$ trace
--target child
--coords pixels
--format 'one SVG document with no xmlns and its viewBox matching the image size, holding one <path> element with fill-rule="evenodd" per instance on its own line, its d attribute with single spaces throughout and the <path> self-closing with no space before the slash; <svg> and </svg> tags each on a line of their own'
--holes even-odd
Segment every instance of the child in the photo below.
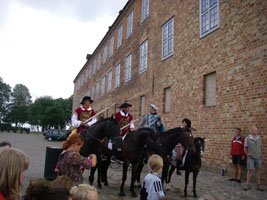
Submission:
<svg viewBox="0 0 267 200">
<path fill-rule="evenodd" d="M 72 199 L 73 200 L 98 200 L 98 195 L 96 189 L 94 187 L 87 184 L 79 184 L 78 186 L 74 186 L 70 191 L 70 192 Z"/>
<path fill-rule="evenodd" d="M 149 158 L 148 163 L 149 168 L 150 172 L 151 173 L 147 174 L 143 181 L 142 188 L 140 194 L 141 195 L 140 199 L 143 200 L 156 200 L 164 198 L 165 196 L 163 191 L 161 179 L 159 175 L 162 171 L 163 165 L 163 159 L 159 156 L 154 154 Z"/>
<path fill-rule="evenodd" d="M 70 191 L 70 190 L 74 185 L 75 187 L 75 185 L 69 177 L 65 175 L 61 176 L 58 176 L 53 182 L 52 180 L 51 187 L 55 189 L 60 188 L 64 188 L 68 191 Z"/>
</svg>

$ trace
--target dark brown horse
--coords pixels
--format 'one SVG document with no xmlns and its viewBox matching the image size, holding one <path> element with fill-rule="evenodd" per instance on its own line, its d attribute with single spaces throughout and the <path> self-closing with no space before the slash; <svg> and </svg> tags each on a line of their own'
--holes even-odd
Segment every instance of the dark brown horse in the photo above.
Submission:
<svg viewBox="0 0 267 200">
<path fill-rule="evenodd" d="M 194 197 L 196 197 L 197 196 L 196 191 L 196 180 L 200 169 L 202 164 L 201 159 L 201 155 L 204 151 L 205 143 L 205 138 L 197 137 L 198 138 L 194 138 L 194 141 L 195 151 L 194 151 L 190 149 L 189 150 L 186 157 L 184 165 L 181 169 L 181 170 L 185 170 L 185 182 L 184 195 L 186 198 L 187 194 L 187 187 L 189 179 L 189 175 L 192 171 L 193 175 L 193 189 Z M 176 166 L 171 165 L 171 170 L 170 168 L 169 175 L 167 180 L 167 184 L 169 184 L 171 180 L 172 173 L 173 173 L 176 167 Z"/>
</svg>

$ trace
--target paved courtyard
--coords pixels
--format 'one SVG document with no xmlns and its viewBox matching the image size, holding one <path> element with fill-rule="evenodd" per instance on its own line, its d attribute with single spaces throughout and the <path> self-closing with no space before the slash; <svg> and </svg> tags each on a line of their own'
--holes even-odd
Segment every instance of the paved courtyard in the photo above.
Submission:
<svg viewBox="0 0 267 200">
<path fill-rule="evenodd" d="M 197 181 L 197 191 L 198 197 L 194 199 L 192 191 L 192 174 L 190 177 L 190 182 L 188 186 L 188 198 L 183 198 L 184 176 L 177 176 L 174 174 L 172 178 L 172 187 L 171 191 L 167 191 L 166 199 L 171 200 L 182 199 L 193 200 L 193 199 L 210 200 L 262 200 L 266 199 L 267 193 L 266 189 L 262 192 L 256 190 L 254 184 L 252 189 L 248 191 L 243 191 L 244 183 L 239 184 L 228 181 L 229 177 L 222 177 L 221 175 L 203 171 L 201 171 Z M 0 141 L 7 141 L 11 143 L 13 147 L 21 150 L 29 156 L 31 161 L 29 169 L 26 171 L 22 189 L 23 192 L 31 180 L 42 178 L 44 174 L 45 152 L 47 146 L 52 147 L 61 147 L 61 142 L 47 142 L 42 135 L 5 133 L 0 133 Z M 126 197 L 122 198 L 118 197 L 120 183 L 121 183 L 122 172 L 118 170 L 109 169 L 108 174 L 109 182 L 110 186 L 103 186 L 103 189 L 98 189 L 99 196 L 99 200 L 122 200 L 135 199 L 130 197 L 130 193 L 129 189 L 131 173 L 129 169 L 128 178 L 125 187 Z M 88 177 L 88 172 L 87 170 L 83 177 Z M 140 189 L 136 187 L 136 192 L 139 193 Z M 142 173 L 142 178 L 144 177 L 146 173 Z"/>
</svg>

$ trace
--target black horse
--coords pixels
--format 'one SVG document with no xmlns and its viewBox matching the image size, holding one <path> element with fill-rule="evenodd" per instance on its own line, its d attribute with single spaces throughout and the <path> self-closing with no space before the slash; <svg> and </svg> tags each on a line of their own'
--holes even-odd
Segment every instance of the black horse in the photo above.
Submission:
<svg viewBox="0 0 267 200">
<path fill-rule="evenodd" d="M 122 147 L 122 151 L 120 152 L 119 153 L 118 158 L 123 161 L 123 172 L 122 183 L 120 187 L 120 191 L 119 196 L 125 196 L 124 187 L 125 182 L 127 178 L 127 171 L 130 163 L 132 166 L 132 171 L 131 184 L 130 189 L 132 198 L 133 197 L 137 197 L 137 195 L 134 190 L 134 184 L 136 180 L 137 176 L 137 171 L 140 167 L 144 160 L 145 159 L 154 153 L 154 142 L 152 138 L 155 133 L 152 129 L 148 128 L 141 128 L 136 131 L 128 133 L 125 137 L 123 141 Z"/>
<path fill-rule="evenodd" d="M 101 168 L 102 164 L 102 158 L 101 160 L 102 150 L 102 145 L 106 140 L 111 141 L 114 145 L 118 145 L 122 143 L 121 137 L 120 134 L 120 128 L 118 123 L 116 119 L 112 116 L 109 118 L 107 118 L 98 122 L 94 124 L 89 128 L 80 133 L 84 140 L 84 143 L 82 147 L 81 146 L 80 154 L 84 156 L 88 156 L 91 154 L 95 154 L 97 157 L 97 163 L 96 168 L 98 168 L 99 175 L 102 170 Z M 102 188 L 101 184 L 100 177 L 98 180 L 98 187 Z M 90 183 L 93 181 L 89 179 Z"/>
<path fill-rule="evenodd" d="M 180 128 L 177 128 L 171 129 L 162 134 L 157 134 L 155 141 L 156 141 L 156 145 L 155 149 L 156 149 L 155 153 L 161 156 L 163 160 L 163 166 L 162 175 L 161 180 L 162 178 L 162 184 L 163 184 L 168 175 L 168 171 L 170 163 L 170 159 L 171 157 L 172 151 L 177 144 L 180 143 L 186 148 L 188 146 L 186 138 L 185 130 L 179 127 Z"/>
<path fill-rule="evenodd" d="M 201 155 L 203 154 L 205 145 L 205 138 L 197 137 L 198 138 L 194 138 L 195 151 L 189 150 L 187 156 L 185 160 L 184 167 L 180 170 L 185 170 L 185 182 L 184 195 L 186 198 L 187 194 L 187 187 L 189 179 L 189 176 L 190 172 L 193 172 L 193 189 L 194 197 L 196 197 L 197 196 L 196 191 L 196 180 L 200 169 L 202 164 L 201 159 Z M 169 184 L 170 183 L 172 174 L 176 167 L 176 166 L 171 165 L 171 170 L 170 168 L 169 175 L 167 180 L 167 184 Z"/>
</svg>

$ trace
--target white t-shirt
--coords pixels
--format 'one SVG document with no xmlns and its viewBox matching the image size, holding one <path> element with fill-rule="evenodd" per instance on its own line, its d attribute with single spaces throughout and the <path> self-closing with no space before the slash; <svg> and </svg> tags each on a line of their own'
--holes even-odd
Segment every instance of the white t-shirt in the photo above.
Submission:
<svg viewBox="0 0 267 200">
<path fill-rule="evenodd" d="M 148 200 L 158 200 L 165 197 L 163 190 L 161 179 L 157 174 L 153 173 L 148 173 L 150 174 L 147 174 L 143 181 L 142 186 L 141 195 L 141 199 L 143 200 L 147 199 Z"/>
</svg>

